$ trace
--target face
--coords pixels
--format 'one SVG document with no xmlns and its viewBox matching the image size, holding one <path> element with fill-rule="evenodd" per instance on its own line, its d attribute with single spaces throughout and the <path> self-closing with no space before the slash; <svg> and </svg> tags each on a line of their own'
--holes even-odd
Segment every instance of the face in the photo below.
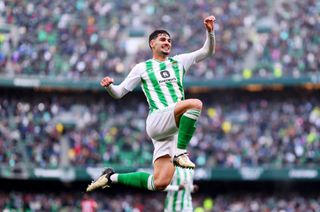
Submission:
<svg viewBox="0 0 320 212">
<path fill-rule="evenodd" d="M 161 54 L 166 55 L 166 56 L 170 54 L 171 48 L 171 38 L 166 34 L 159 34 L 156 39 L 151 40 L 150 45 L 154 54 Z"/>
</svg>

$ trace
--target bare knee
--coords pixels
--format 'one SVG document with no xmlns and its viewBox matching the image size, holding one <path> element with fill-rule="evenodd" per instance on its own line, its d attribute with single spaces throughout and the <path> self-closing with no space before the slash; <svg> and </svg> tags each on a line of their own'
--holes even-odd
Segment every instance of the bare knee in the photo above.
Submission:
<svg viewBox="0 0 320 212">
<path fill-rule="evenodd" d="M 175 171 L 175 168 L 171 160 L 171 158 L 168 154 L 157 159 L 154 164 L 154 183 L 156 190 L 164 190 L 170 183 Z"/>
<path fill-rule="evenodd" d="M 203 104 L 201 100 L 197 99 L 190 99 L 190 108 L 188 109 L 195 109 L 202 110 Z"/>
<path fill-rule="evenodd" d="M 201 111 L 203 106 L 202 101 L 198 99 L 189 99 L 177 103 L 177 105 L 175 107 L 174 112 L 176 120 L 177 126 L 180 118 L 182 114 L 184 114 L 187 110 L 192 109 L 196 109 Z"/>
<path fill-rule="evenodd" d="M 162 191 L 163 190 L 170 184 L 171 180 L 172 179 L 159 179 L 155 178 L 154 181 L 154 183 L 156 190 Z"/>
</svg>

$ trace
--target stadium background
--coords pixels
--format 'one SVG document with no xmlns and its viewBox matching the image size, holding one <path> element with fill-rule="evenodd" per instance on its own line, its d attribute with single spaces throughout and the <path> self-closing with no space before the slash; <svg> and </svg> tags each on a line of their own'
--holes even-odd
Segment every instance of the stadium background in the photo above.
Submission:
<svg viewBox="0 0 320 212">
<path fill-rule="evenodd" d="M 112 166 L 118 171 L 151 170 L 152 145 L 145 132 L 145 120 L 148 110 L 142 92 L 138 89 L 121 100 L 113 100 L 99 85 L 100 79 L 106 75 L 114 76 L 119 83 L 136 62 L 149 58 L 150 54 L 146 40 L 152 30 L 159 27 L 168 29 L 172 36 L 174 54 L 191 51 L 201 47 L 205 37 L 202 21 L 206 15 L 213 14 L 217 20 L 215 27 L 217 42 L 216 53 L 214 57 L 192 68 L 185 79 L 186 97 L 199 97 L 205 104 L 195 135 L 190 146 L 191 159 L 198 164 L 195 174 L 196 183 L 201 187 L 193 196 L 195 211 L 320 211 L 319 185 L 320 175 L 319 163 L 320 159 L 320 47 L 320 2 L 315 0 L 288 0 L 266 1 L 260 0 L 158 1 L 54 0 L 0 0 L 0 207 L 4 211 L 58 211 L 81 210 L 81 203 L 85 198 L 83 191 L 92 178 L 96 177 L 105 166 Z M 111 189 L 93 193 L 89 197 L 97 201 L 99 211 L 162 211 L 165 193 L 149 192 L 115 185 Z"/>
</svg>

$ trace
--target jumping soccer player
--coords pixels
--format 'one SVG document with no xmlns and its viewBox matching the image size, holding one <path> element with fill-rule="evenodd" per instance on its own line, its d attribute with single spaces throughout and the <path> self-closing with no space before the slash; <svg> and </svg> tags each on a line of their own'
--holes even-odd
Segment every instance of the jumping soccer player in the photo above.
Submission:
<svg viewBox="0 0 320 212">
<path fill-rule="evenodd" d="M 206 29 L 206 40 L 202 48 L 193 52 L 169 57 L 171 49 L 171 41 L 170 34 L 164 30 L 157 30 L 150 34 L 149 39 L 149 45 L 152 51 L 153 58 L 135 65 L 126 78 L 120 85 L 113 85 L 114 79 L 107 76 L 102 79 L 100 83 L 108 92 L 111 96 L 117 99 L 121 98 L 130 91 L 140 84 L 147 99 L 150 111 L 146 123 L 146 129 L 153 142 L 154 146 L 153 160 L 154 170 L 153 175 L 142 172 L 138 172 L 123 174 L 114 173 L 111 168 L 107 168 L 97 180 L 93 182 L 87 187 L 87 191 L 108 187 L 112 183 L 117 183 L 152 190 L 164 190 L 170 183 L 175 171 L 174 165 L 186 168 L 195 168 L 195 164 L 189 160 L 187 153 L 187 147 L 196 129 L 196 123 L 200 115 L 202 108 L 202 102 L 198 99 L 189 99 L 185 100 L 184 96 L 183 79 L 185 74 L 189 69 L 191 65 L 197 63 L 214 54 L 215 50 L 215 41 L 214 28 L 215 16 L 208 16 L 203 22 Z"/>
</svg>

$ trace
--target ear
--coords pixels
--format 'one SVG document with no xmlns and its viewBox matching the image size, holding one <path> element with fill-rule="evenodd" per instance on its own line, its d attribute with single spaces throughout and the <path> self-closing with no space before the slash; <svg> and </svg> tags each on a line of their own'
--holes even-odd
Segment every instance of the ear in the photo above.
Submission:
<svg viewBox="0 0 320 212">
<path fill-rule="evenodd" d="M 151 49 L 153 49 L 153 48 L 155 44 L 153 43 L 155 43 L 154 39 L 152 40 L 151 40 L 149 44 L 150 44 Z"/>
</svg>

